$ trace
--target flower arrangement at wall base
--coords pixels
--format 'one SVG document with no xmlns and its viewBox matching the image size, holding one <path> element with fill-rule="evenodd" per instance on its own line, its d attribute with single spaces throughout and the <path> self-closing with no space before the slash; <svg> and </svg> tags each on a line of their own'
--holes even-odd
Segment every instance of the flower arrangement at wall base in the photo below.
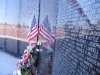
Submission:
<svg viewBox="0 0 100 75">
<path fill-rule="evenodd" d="M 23 53 L 22 59 L 20 59 L 19 63 L 18 63 L 16 71 L 13 73 L 16 75 L 29 75 L 29 74 L 31 71 L 33 66 L 35 66 L 39 63 L 37 63 L 39 57 L 39 53 L 38 46 L 40 45 L 35 44 L 31 44 L 31 46 L 30 44 L 24 52 L 24 55 Z"/>
</svg>

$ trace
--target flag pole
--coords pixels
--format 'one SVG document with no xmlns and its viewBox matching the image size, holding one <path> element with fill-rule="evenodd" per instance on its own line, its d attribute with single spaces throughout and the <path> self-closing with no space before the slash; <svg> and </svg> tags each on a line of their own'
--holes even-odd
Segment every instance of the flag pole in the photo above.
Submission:
<svg viewBox="0 0 100 75">
<path fill-rule="evenodd" d="M 39 5 L 38 16 L 38 31 L 39 33 L 39 28 L 40 20 L 40 2 L 42 1 L 39 0 Z M 37 36 L 37 44 L 39 41 L 39 34 Z"/>
<path fill-rule="evenodd" d="M 39 4 L 38 15 L 38 31 L 37 40 L 37 44 L 39 41 L 39 30 L 40 18 L 40 6 L 41 0 L 39 0 Z M 39 65 L 40 63 L 40 52 L 38 52 L 38 56 L 37 63 L 37 75 L 40 71 Z M 38 49 L 40 49 L 39 45 L 38 44 Z"/>
</svg>

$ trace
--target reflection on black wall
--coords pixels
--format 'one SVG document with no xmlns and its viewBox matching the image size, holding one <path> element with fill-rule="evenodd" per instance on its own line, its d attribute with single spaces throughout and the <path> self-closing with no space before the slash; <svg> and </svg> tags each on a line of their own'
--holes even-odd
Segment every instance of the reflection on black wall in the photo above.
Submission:
<svg viewBox="0 0 100 75">
<path fill-rule="evenodd" d="M 55 44 L 54 56 L 53 61 L 52 75 L 99 75 L 100 73 L 100 0 L 41 0 L 41 7 L 40 20 L 40 24 L 42 23 L 46 15 L 48 14 L 50 17 L 51 22 L 53 26 L 56 25 L 56 28 L 61 27 L 63 32 L 64 29 L 65 36 L 66 34 L 65 38 L 56 39 Z M 22 55 L 28 44 L 28 43 L 23 41 L 11 39 L 9 38 L 1 38 L 0 36 L 0 48 L 4 48 L 6 52 L 18 57 Z M 25 24 L 29 24 L 31 19 L 32 13 L 33 15 L 33 9 L 35 13 L 36 11 L 36 17 L 38 17 L 38 1 L 34 0 L 34 1 L 31 0 L 31 2 L 25 0 L 21 2 L 23 2 L 22 9 L 22 14 L 20 13 L 22 17 L 21 16 L 22 25 L 25 21 Z M 46 52 L 44 51 L 41 55 L 43 60 L 40 61 L 43 61 L 40 66 L 44 71 L 47 69 L 48 55 L 49 54 L 45 54 Z M 10 7 L 14 5 L 9 4 L 11 3 L 13 4 L 12 0 L 11 2 L 8 1 L 8 6 Z M 37 3 L 35 7 L 35 5 L 32 5 L 32 3 L 36 3 L 35 2 Z M 16 14 L 12 12 L 15 16 L 12 16 L 15 18 Z M 5 14 L 9 13 L 7 12 L 7 10 Z M 14 20 L 8 22 L 8 23 L 13 21 Z M 56 33 L 58 33 L 61 31 L 59 30 L 60 31 Z M 29 6 L 29 11 L 28 9 Z M 27 13 L 26 11 L 27 9 Z M 16 12 L 15 10 L 14 12 Z M 45 61 L 44 59 L 45 57 Z M 26 4 L 28 5 L 25 5 Z M 31 3 L 31 6 L 30 5 Z M 8 16 L 9 18 L 9 15 Z M 45 65 L 42 65 L 43 64 Z"/>
<path fill-rule="evenodd" d="M 0 50 L 3 51 L 4 51 L 16 57 L 20 57 L 19 58 L 23 55 L 24 50 L 27 49 L 28 43 L 29 42 L 23 42 L 25 41 L 18 40 L 7 38 L 0 38 L 1 39 L 1 43 L 2 43 L 0 46 Z"/>
<path fill-rule="evenodd" d="M 53 66 L 53 71 L 52 75 L 99 75 L 100 73 L 100 25 L 100 14 L 99 10 L 100 6 L 100 1 L 98 0 L 64 0 L 59 0 L 58 5 L 59 6 L 58 11 L 57 25 L 59 25 L 63 27 L 65 31 L 66 35 L 66 38 L 61 39 L 57 39 L 55 45 L 54 61 Z"/>
</svg>

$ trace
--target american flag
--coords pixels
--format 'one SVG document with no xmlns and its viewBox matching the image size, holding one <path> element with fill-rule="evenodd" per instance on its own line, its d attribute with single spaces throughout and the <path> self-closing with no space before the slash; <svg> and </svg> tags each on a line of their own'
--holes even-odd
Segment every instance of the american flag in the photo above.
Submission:
<svg viewBox="0 0 100 75">
<path fill-rule="evenodd" d="M 30 41 L 34 39 L 38 34 L 38 26 L 36 22 L 36 18 L 34 14 L 32 22 L 29 28 L 28 37 L 28 41 Z"/>
<path fill-rule="evenodd" d="M 40 28 L 40 31 L 39 32 L 42 37 L 50 43 L 48 44 L 52 44 L 53 43 L 55 38 L 54 31 L 53 27 L 52 26 L 48 17 L 48 15 L 47 15 L 43 22 L 43 23 Z"/>
</svg>

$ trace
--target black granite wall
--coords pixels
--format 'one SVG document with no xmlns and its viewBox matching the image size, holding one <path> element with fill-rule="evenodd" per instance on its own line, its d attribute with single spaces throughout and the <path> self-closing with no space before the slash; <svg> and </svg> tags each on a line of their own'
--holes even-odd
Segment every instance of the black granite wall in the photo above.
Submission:
<svg viewBox="0 0 100 75">
<path fill-rule="evenodd" d="M 99 10 L 100 6 L 100 0 L 59 0 L 58 3 L 58 15 L 57 25 L 59 25 L 63 28 L 64 28 L 66 36 L 65 38 L 56 39 L 55 48 L 55 50 L 53 62 L 54 62 L 53 64 L 52 75 L 100 75 L 100 25 L 99 19 L 100 21 L 100 14 Z"/>
</svg>

